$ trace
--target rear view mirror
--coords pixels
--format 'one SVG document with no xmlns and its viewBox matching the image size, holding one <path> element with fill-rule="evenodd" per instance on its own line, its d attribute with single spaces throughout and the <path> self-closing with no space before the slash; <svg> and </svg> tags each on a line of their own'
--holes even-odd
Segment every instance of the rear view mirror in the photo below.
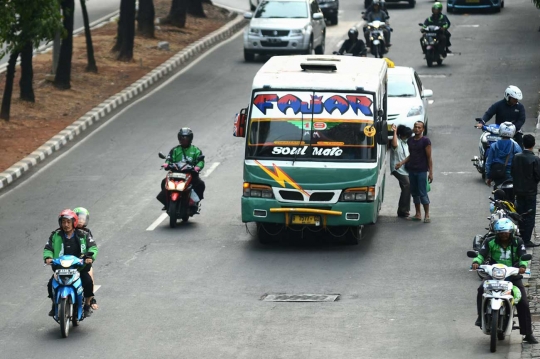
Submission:
<svg viewBox="0 0 540 359">
<path fill-rule="evenodd" d="M 433 96 L 433 91 L 429 89 L 424 89 L 422 92 L 422 98 L 428 98 Z"/>
<path fill-rule="evenodd" d="M 245 131 L 247 115 L 247 108 L 243 108 L 235 117 L 234 126 L 233 136 L 236 137 L 245 137 Z"/>
<path fill-rule="evenodd" d="M 476 258 L 478 254 L 477 253 L 476 251 L 467 251 L 467 257 L 472 258 Z"/>
<path fill-rule="evenodd" d="M 322 20 L 324 17 L 325 16 L 321 13 L 314 13 L 312 17 L 315 20 Z"/>
<path fill-rule="evenodd" d="M 530 254 L 526 254 L 522 256 L 521 255 L 521 260 L 524 261 L 528 261 L 532 259 L 532 255 Z"/>
<path fill-rule="evenodd" d="M 254 14 L 250 12 L 246 12 L 245 14 L 244 12 L 244 18 L 248 20 L 252 19 L 253 15 Z"/>
<path fill-rule="evenodd" d="M 161 152 L 159 152 L 158 156 L 160 157 L 158 158 L 166 159 L 166 156 Z"/>
<path fill-rule="evenodd" d="M 375 123 L 375 128 L 376 132 L 375 137 L 376 143 L 380 145 L 387 145 L 388 143 L 388 125 L 386 120 L 380 120 Z"/>
<path fill-rule="evenodd" d="M 423 24 L 422 23 L 418 23 L 419 26 L 423 26 Z"/>
</svg>

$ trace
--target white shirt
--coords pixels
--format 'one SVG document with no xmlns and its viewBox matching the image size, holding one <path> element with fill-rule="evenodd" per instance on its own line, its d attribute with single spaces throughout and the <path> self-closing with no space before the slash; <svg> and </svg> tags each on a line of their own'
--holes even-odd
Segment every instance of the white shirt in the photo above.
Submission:
<svg viewBox="0 0 540 359">
<path fill-rule="evenodd" d="M 404 166 L 401 166 L 397 171 L 395 168 L 396 164 L 406 159 L 409 155 L 409 151 L 408 146 L 406 141 L 401 140 L 401 138 L 397 138 L 397 147 L 395 148 L 392 147 L 390 155 L 390 164 L 391 168 L 390 169 L 391 173 L 395 171 L 400 174 L 404 175 L 408 175 L 408 173 Z"/>
</svg>

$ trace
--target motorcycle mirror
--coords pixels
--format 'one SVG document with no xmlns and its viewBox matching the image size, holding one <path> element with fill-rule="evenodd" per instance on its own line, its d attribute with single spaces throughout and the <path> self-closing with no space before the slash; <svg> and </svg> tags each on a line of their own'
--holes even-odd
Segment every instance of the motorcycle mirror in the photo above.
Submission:
<svg viewBox="0 0 540 359">
<path fill-rule="evenodd" d="M 419 26 L 423 26 L 423 24 L 422 23 L 418 23 Z"/>
<path fill-rule="evenodd" d="M 362 13 L 361 11 L 361 14 L 365 14 L 364 10 Z"/>
<path fill-rule="evenodd" d="M 467 251 L 467 257 L 472 258 L 476 258 L 477 256 L 477 252 L 475 251 Z"/>
<path fill-rule="evenodd" d="M 166 156 L 161 152 L 159 152 L 158 156 L 160 157 L 158 158 L 166 159 Z"/>
<path fill-rule="evenodd" d="M 197 162 L 203 161 L 205 158 L 205 156 L 204 155 L 200 155 L 197 159 Z"/>
<path fill-rule="evenodd" d="M 532 255 L 530 254 L 526 254 L 522 256 L 521 255 L 521 260 L 524 261 L 528 261 L 532 259 Z"/>
</svg>

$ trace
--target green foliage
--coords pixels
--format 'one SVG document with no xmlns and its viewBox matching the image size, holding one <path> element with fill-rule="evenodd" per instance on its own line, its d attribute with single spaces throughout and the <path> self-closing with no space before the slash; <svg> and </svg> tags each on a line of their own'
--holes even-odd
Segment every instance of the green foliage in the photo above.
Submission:
<svg viewBox="0 0 540 359">
<path fill-rule="evenodd" d="M 536 7 L 536 8 L 540 9 L 540 0 L 531 0 L 532 2 Z"/>
<path fill-rule="evenodd" d="M 62 21 L 59 0 L 0 0 L 0 42 L 5 43 L 6 47 L 0 51 L 0 59 L 7 54 L 21 50 L 28 41 L 33 43 L 34 48 L 38 47 L 41 41 L 51 41 L 57 32 L 62 30 Z"/>
</svg>

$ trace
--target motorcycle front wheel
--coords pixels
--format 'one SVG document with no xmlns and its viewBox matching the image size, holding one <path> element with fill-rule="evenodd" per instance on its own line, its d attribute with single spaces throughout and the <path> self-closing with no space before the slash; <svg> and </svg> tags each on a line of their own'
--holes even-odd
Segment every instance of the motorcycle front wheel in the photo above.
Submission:
<svg viewBox="0 0 540 359">
<path fill-rule="evenodd" d="M 178 202 L 176 201 L 170 201 L 169 204 L 169 209 L 168 213 L 170 218 L 170 228 L 175 228 L 177 224 L 178 214 L 177 215 L 177 210 Z"/>
<path fill-rule="evenodd" d="M 426 62 L 428 67 L 432 67 L 433 65 L 433 55 L 431 51 L 426 51 L 425 58 L 426 56 Z"/>
<path fill-rule="evenodd" d="M 72 307 L 71 300 L 70 296 L 66 298 L 62 298 L 59 305 L 59 312 L 58 317 L 60 325 L 61 334 L 63 338 L 67 338 L 69 334 L 70 325 L 71 319 L 70 310 Z"/>
<path fill-rule="evenodd" d="M 74 327 L 79 325 L 78 314 L 79 316 L 78 310 L 78 306 L 77 304 L 73 304 L 72 307 L 72 323 Z"/>
<path fill-rule="evenodd" d="M 497 310 L 492 312 L 490 340 L 490 350 L 492 353 L 496 352 L 496 349 L 498 337 L 498 327 L 499 311 Z"/>
</svg>

